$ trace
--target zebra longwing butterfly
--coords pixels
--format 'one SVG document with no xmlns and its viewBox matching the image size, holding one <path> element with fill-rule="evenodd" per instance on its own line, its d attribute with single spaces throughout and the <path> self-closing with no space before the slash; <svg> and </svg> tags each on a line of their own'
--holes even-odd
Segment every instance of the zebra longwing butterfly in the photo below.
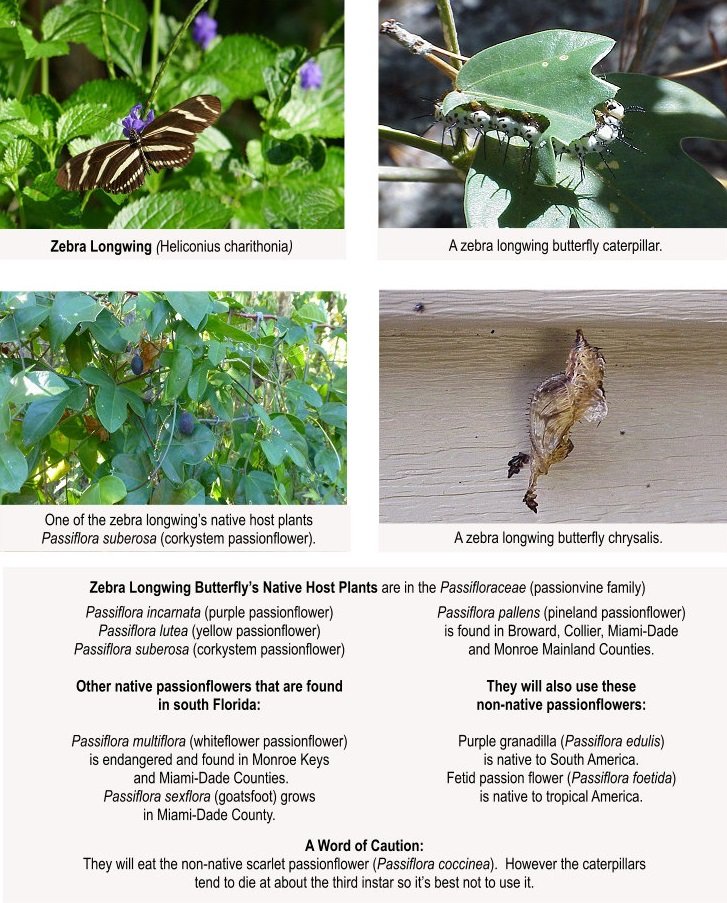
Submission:
<svg viewBox="0 0 727 903">
<path fill-rule="evenodd" d="M 141 186 L 148 172 L 187 165 L 194 153 L 194 143 L 198 134 L 216 121 L 221 112 L 221 102 L 216 96 L 200 95 L 184 101 L 152 121 L 141 130 L 128 127 L 128 139 L 109 142 L 73 157 L 59 169 L 55 182 L 63 189 L 78 191 L 101 188 L 110 193 L 130 193 Z"/>
</svg>

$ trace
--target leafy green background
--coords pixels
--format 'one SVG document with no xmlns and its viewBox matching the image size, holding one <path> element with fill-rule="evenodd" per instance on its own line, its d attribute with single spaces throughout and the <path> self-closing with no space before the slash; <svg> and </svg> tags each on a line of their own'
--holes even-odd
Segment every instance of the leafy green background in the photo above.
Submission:
<svg viewBox="0 0 727 903">
<path fill-rule="evenodd" d="M 78 504 L 339 504 L 345 502 L 347 466 L 346 299 L 334 293 L 262 294 L 177 292 L 103 293 L 22 293 L 0 294 L 0 502 L 7 504 L 59 503 Z M 192 416 L 192 432 L 180 430 L 183 414 Z M 135 375 L 131 365 L 137 355 L 143 359 L 144 371 Z"/>
<path fill-rule="evenodd" d="M 342 2 L 335 0 L 319 46 L 307 50 L 298 44 L 280 45 L 264 36 L 244 32 L 245 8 L 240 4 L 235 34 L 223 30 L 205 52 L 186 34 L 170 61 L 154 105 L 157 115 L 196 93 L 219 95 L 223 105 L 223 117 L 199 137 L 194 158 L 185 168 L 149 175 L 141 189 L 128 196 L 111 196 L 98 189 L 86 197 L 56 187 L 55 172 L 66 158 L 103 142 L 123 138 L 120 121 L 136 103 L 145 103 L 155 74 L 151 70 L 151 46 L 155 46 L 161 60 L 181 24 L 162 2 L 161 15 L 155 15 L 142 0 L 107 0 L 105 19 L 109 38 L 107 55 L 103 38 L 100 0 L 68 0 L 47 10 L 40 21 L 33 21 L 25 4 L 4 0 L 0 4 L 0 227 L 175 228 L 341 228 L 343 224 L 343 52 L 336 16 L 342 13 Z M 299 84 L 299 68 L 312 57 L 325 73 L 322 89 L 302 91 Z M 81 59 L 84 82 L 68 92 Z"/>
</svg>

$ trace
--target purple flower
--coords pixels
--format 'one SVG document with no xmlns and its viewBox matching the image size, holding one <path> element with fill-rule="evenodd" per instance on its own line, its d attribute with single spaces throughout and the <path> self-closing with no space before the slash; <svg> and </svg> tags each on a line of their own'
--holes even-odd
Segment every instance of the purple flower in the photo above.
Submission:
<svg viewBox="0 0 727 903">
<path fill-rule="evenodd" d="M 303 90 L 320 89 L 323 83 L 323 73 L 317 62 L 310 58 L 300 69 L 300 85 Z"/>
<path fill-rule="evenodd" d="M 193 39 L 202 49 L 206 51 L 211 43 L 217 35 L 218 22 L 206 12 L 201 12 L 195 19 L 192 26 L 192 35 Z"/>
<path fill-rule="evenodd" d="M 126 138 L 131 138 L 130 133 L 132 129 L 136 132 L 140 132 L 154 120 L 154 113 L 152 109 L 144 119 L 140 118 L 142 110 L 142 105 L 138 104 L 131 109 L 127 117 L 122 120 L 123 132 Z"/>
</svg>

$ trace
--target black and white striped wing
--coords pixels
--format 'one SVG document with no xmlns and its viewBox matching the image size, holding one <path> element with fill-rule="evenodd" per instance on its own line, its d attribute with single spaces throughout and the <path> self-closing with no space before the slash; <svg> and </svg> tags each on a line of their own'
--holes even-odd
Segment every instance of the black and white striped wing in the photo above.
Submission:
<svg viewBox="0 0 727 903">
<path fill-rule="evenodd" d="M 181 103 L 162 114 L 148 125 L 141 134 L 143 144 L 146 145 L 148 141 L 157 139 L 162 136 L 170 141 L 175 140 L 186 143 L 194 143 L 197 135 L 216 121 L 221 113 L 221 103 L 218 97 L 210 95 L 198 95 Z"/>
<path fill-rule="evenodd" d="M 217 97 L 210 95 L 199 95 L 177 105 L 154 120 L 141 133 L 132 133 L 131 139 L 107 143 L 72 158 L 59 169 L 56 179 L 57 185 L 67 190 L 86 190 L 101 188 L 111 193 L 128 193 L 140 187 L 148 171 L 185 166 L 194 154 L 194 143 L 199 133 L 216 121 L 221 112 L 221 102 Z"/>
<path fill-rule="evenodd" d="M 217 97 L 209 95 L 201 95 L 192 98 L 174 107 L 160 116 L 141 132 L 141 148 L 150 168 L 157 170 L 164 168 L 182 167 L 188 163 L 194 152 L 193 146 L 198 134 L 217 120 L 221 111 L 221 103 Z"/>
<path fill-rule="evenodd" d="M 70 159 L 59 169 L 56 179 L 57 185 L 67 190 L 82 191 L 97 188 L 102 188 L 111 193 L 126 193 L 134 190 L 142 184 L 145 174 L 143 163 L 139 150 L 126 140 L 121 140 L 103 144 Z"/>
</svg>

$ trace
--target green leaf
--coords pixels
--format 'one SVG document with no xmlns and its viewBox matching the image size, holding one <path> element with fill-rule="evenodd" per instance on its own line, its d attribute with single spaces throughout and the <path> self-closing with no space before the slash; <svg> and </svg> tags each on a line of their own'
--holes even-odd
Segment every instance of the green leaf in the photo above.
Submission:
<svg viewBox="0 0 727 903">
<path fill-rule="evenodd" d="M 244 504 L 267 505 L 275 502 L 275 480 L 271 474 L 261 471 L 252 471 L 241 478 L 236 490 L 235 500 L 236 504 Z"/>
<path fill-rule="evenodd" d="M 66 55 L 69 51 L 68 43 L 61 41 L 47 41 L 39 42 L 34 38 L 30 29 L 22 25 L 17 25 L 17 33 L 24 50 L 26 58 L 32 60 Z"/>
<path fill-rule="evenodd" d="M 287 456 L 297 467 L 307 467 L 307 443 L 305 439 L 295 428 L 288 417 L 284 415 L 278 415 L 272 419 L 274 429 L 277 434 L 261 441 L 261 447 L 267 459 L 273 467 L 279 466 Z"/>
<path fill-rule="evenodd" d="M 286 395 L 290 400 L 294 402 L 299 399 L 314 409 L 318 409 L 322 406 L 323 402 L 318 392 L 312 387 L 299 380 L 289 380 L 285 386 Z"/>
<path fill-rule="evenodd" d="M 126 79 L 117 79 L 113 81 L 106 79 L 100 79 L 85 82 L 63 103 L 65 111 L 82 104 L 91 106 L 106 105 L 107 111 L 107 117 L 103 125 L 113 121 L 118 121 L 119 134 L 121 138 L 121 131 L 120 120 L 128 114 L 132 107 L 143 100 L 138 87 Z"/>
<path fill-rule="evenodd" d="M 305 325 L 307 323 L 327 323 L 328 316 L 322 305 L 308 302 L 295 309 L 292 315 L 291 319 L 295 322 Z"/>
<path fill-rule="evenodd" d="M 87 0 L 65 0 L 67 1 L 52 7 L 47 11 L 43 18 L 41 29 L 45 41 L 52 41 L 63 40 L 75 43 L 84 43 L 100 33 L 100 22 L 98 12 L 98 4 L 93 5 Z"/>
<path fill-rule="evenodd" d="M 194 465 L 200 463 L 215 450 L 216 442 L 215 435 L 204 425 L 197 422 L 193 432 L 190 436 L 179 436 L 175 434 L 170 443 L 168 429 L 162 437 L 160 448 L 166 449 L 168 444 L 168 451 L 163 458 L 162 469 L 169 479 L 178 484 L 184 482 L 184 464 L 190 464 Z"/>
<path fill-rule="evenodd" d="M 142 76 L 142 54 L 148 26 L 148 13 L 141 0 L 108 0 L 105 6 L 106 12 L 106 21 L 113 62 L 129 75 L 137 77 Z M 88 49 L 101 60 L 106 60 L 101 34 L 100 17 L 97 13 L 98 29 L 84 40 Z"/>
<path fill-rule="evenodd" d="M 49 314 L 49 309 L 38 305 L 18 309 L 13 313 L 5 316 L 0 323 L 0 342 L 11 342 L 26 338 L 41 324 L 45 321 Z"/>
<path fill-rule="evenodd" d="M 108 309 L 104 308 L 99 314 L 96 320 L 89 327 L 91 334 L 101 347 L 108 351 L 115 353 L 120 353 L 126 350 L 127 342 L 120 334 L 121 324 L 116 318 Z"/>
<path fill-rule="evenodd" d="M 175 486 L 166 480 L 161 481 L 155 489 L 151 504 L 181 505 L 188 504 L 206 504 L 205 490 L 201 483 L 193 479 L 189 479 L 180 486 Z"/>
<path fill-rule="evenodd" d="M 226 347 L 225 343 L 214 340 L 210 340 L 208 347 L 208 359 L 211 365 L 214 367 L 218 366 L 225 358 L 226 352 Z"/>
<path fill-rule="evenodd" d="M 61 377 L 50 371 L 24 371 L 15 375 L 11 380 L 11 392 L 8 400 L 20 404 L 36 399 L 52 397 L 68 391 L 68 385 Z"/>
<path fill-rule="evenodd" d="M 170 370 L 165 385 L 164 395 L 165 401 L 173 401 L 185 390 L 192 371 L 193 363 L 192 353 L 187 347 L 177 348 L 174 353 Z"/>
<path fill-rule="evenodd" d="M 59 422 L 66 408 L 66 392 L 49 399 L 44 399 L 32 402 L 27 409 L 23 420 L 22 431 L 23 444 L 27 447 L 34 445 L 50 433 Z"/>
<path fill-rule="evenodd" d="M 332 426 L 345 429 L 347 425 L 347 405 L 339 403 L 324 403 L 320 409 L 319 414 L 320 418 L 326 423 Z"/>
<path fill-rule="evenodd" d="M 317 471 L 324 474 L 330 481 L 335 481 L 338 476 L 340 469 L 340 461 L 339 457 L 334 450 L 327 446 L 318 450 L 315 455 L 314 463 Z"/>
<path fill-rule="evenodd" d="M 28 112 L 20 101 L 14 98 L 0 100 L 0 123 L 9 122 L 16 120 L 22 120 L 28 118 Z"/>
<path fill-rule="evenodd" d="M 128 204 L 116 215 L 109 225 L 112 229 L 129 228 L 165 228 L 172 227 L 176 229 L 193 228 L 224 228 L 229 224 L 232 214 L 230 208 L 214 197 L 187 190 L 176 190 L 145 196 Z"/>
<path fill-rule="evenodd" d="M 0 292 L 0 310 L 5 311 L 16 311 L 28 307 L 33 307 L 37 304 L 35 293 L 31 292 L 6 292 Z"/>
<path fill-rule="evenodd" d="M 26 138 L 18 138 L 9 145 L 5 150 L 0 168 L 1 173 L 8 175 L 15 175 L 32 162 L 34 155 L 33 145 Z"/>
<path fill-rule="evenodd" d="M 298 133 L 329 138 L 341 138 L 344 133 L 343 110 L 343 80 L 344 76 L 343 49 L 338 47 L 324 50 L 315 58 L 323 73 L 323 83 L 320 89 L 302 90 L 298 79 L 292 90 L 290 99 L 278 116 L 288 125 L 274 126 L 270 131 L 275 137 L 289 138 Z"/>
<path fill-rule="evenodd" d="M 68 360 L 73 372 L 80 373 L 93 357 L 93 351 L 90 340 L 89 333 L 85 332 L 72 333 L 65 342 L 65 349 Z"/>
<path fill-rule="evenodd" d="M 96 415 L 103 426 L 109 433 L 114 433 L 125 423 L 128 415 L 127 408 L 130 392 L 112 383 L 103 385 L 97 390 L 95 402 Z"/>
<path fill-rule="evenodd" d="M 98 368 L 92 366 L 88 366 L 83 368 L 79 374 L 80 378 L 88 384 L 100 387 L 106 386 L 112 388 L 115 384 L 111 376 Z"/>
<path fill-rule="evenodd" d="M 210 89 L 209 79 L 213 78 L 216 82 L 215 91 L 222 101 L 225 108 L 237 99 L 248 99 L 264 90 L 263 70 L 273 62 L 277 53 L 277 47 L 267 39 L 250 35 L 237 34 L 224 37 L 205 55 L 196 73 L 182 83 L 182 92 L 185 97 Z"/>
<path fill-rule="evenodd" d="M 503 109 L 528 112 L 546 117 L 550 122 L 545 137 L 557 136 L 566 143 L 585 134 L 595 127 L 593 108 L 614 96 L 617 88 L 592 74 L 591 68 L 611 50 L 615 42 L 610 38 L 591 33 L 561 30 L 552 30 L 531 34 L 490 47 L 473 56 L 459 71 L 456 82 L 457 91 L 450 93 L 443 102 L 442 110 L 445 115 L 457 106 L 468 101 L 484 102 Z"/>
<path fill-rule="evenodd" d="M 263 210 L 268 226 L 276 228 L 329 229 L 343 228 L 343 189 L 315 188 L 315 178 L 309 176 L 309 185 L 306 190 L 304 181 L 298 186 L 293 179 L 286 179 L 286 185 L 267 191 Z"/>
<path fill-rule="evenodd" d="M 36 227 L 57 228 L 60 222 L 67 226 L 80 224 L 81 202 L 79 193 L 66 191 L 57 186 L 55 181 L 56 171 L 42 173 L 34 179 L 30 186 L 26 186 L 23 191 L 25 202 L 26 215 L 29 223 Z"/>
<path fill-rule="evenodd" d="M 49 320 L 49 334 L 51 347 L 54 351 L 59 347 L 80 323 L 91 323 L 95 321 L 104 308 L 94 297 L 78 292 L 57 292 L 51 310 Z"/>
<path fill-rule="evenodd" d="M 142 460 L 138 457 L 127 454 L 115 455 L 112 462 L 113 473 L 121 479 L 126 487 L 127 493 L 124 504 L 144 504 L 149 500 L 150 488 L 148 481 L 149 473 L 145 470 Z"/>
<path fill-rule="evenodd" d="M 20 17 L 20 13 L 17 0 L 0 0 L 0 28 L 15 28 Z"/>
<path fill-rule="evenodd" d="M 187 384 L 187 393 L 191 401 L 198 402 L 203 398 L 208 386 L 208 377 L 211 367 L 208 361 L 203 361 L 195 367 L 193 372 Z"/>
<path fill-rule="evenodd" d="M 56 133 L 59 144 L 63 145 L 72 139 L 82 135 L 92 135 L 100 129 L 109 124 L 111 114 L 107 103 L 80 103 L 71 107 L 61 114 L 56 125 Z M 119 126 L 119 138 L 121 137 Z"/>
<path fill-rule="evenodd" d="M 169 303 L 174 309 L 193 329 L 197 329 L 204 318 L 210 311 L 210 297 L 208 292 L 169 292 L 165 295 Z"/>
<path fill-rule="evenodd" d="M 79 504 L 106 505 L 111 505 L 116 504 L 124 499 L 128 493 L 124 483 L 120 478 L 111 475 L 107 475 L 102 477 L 95 483 L 88 487 L 81 495 L 79 499 Z"/>
<path fill-rule="evenodd" d="M 20 491 L 28 475 L 28 468 L 25 456 L 21 451 L 4 437 L 0 436 L 0 491 L 15 493 Z"/>
</svg>

